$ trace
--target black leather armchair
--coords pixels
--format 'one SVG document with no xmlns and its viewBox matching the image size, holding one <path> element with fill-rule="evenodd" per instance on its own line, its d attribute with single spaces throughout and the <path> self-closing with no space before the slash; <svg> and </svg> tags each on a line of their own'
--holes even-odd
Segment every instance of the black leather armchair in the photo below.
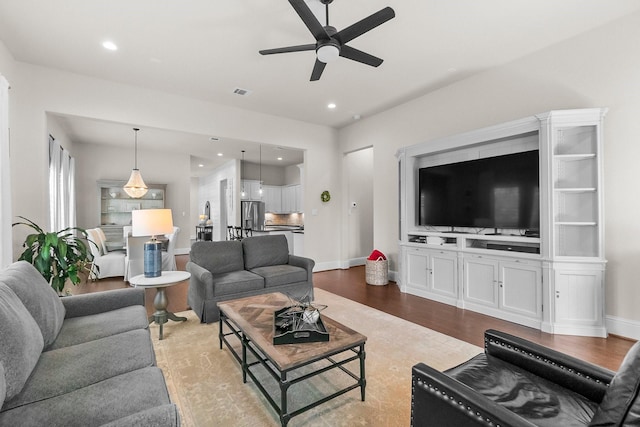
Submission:
<svg viewBox="0 0 640 427">
<path fill-rule="evenodd" d="M 411 426 L 461 427 L 468 426 L 601 426 L 640 426 L 640 343 L 636 343 L 629 351 L 617 373 L 517 337 L 494 330 L 487 330 L 485 334 L 485 352 L 454 368 L 440 372 L 422 363 L 415 365 L 412 371 L 412 403 Z"/>
</svg>

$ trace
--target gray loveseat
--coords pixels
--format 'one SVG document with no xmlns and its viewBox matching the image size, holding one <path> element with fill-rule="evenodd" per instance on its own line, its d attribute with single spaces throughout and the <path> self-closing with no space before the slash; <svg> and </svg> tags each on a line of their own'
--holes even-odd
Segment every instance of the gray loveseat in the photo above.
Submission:
<svg viewBox="0 0 640 427">
<path fill-rule="evenodd" d="M 31 264 L 21 260 L 0 271 L 0 426 L 176 426 L 180 424 L 177 408 L 170 401 L 163 374 L 157 366 L 150 336 L 142 289 L 124 289 L 60 298 Z"/>
<path fill-rule="evenodd" d="M 241 241 L 195 242 L 192 246 L 189 261 L 185 267 L 191 274 L 188 296 L 188 302 L 190 306 L 200 318 L 203 323 L 210 323 L 220 320 L 217 302 L 272 292 L 281 292 L 298 299 L 305 297 L 313 298 L 313 289 L 312 272 L 315 262 L 311 259 L 289 254 L 286 237 L 282 235 L 267 235 L 246 238 Z"/>
</svg>

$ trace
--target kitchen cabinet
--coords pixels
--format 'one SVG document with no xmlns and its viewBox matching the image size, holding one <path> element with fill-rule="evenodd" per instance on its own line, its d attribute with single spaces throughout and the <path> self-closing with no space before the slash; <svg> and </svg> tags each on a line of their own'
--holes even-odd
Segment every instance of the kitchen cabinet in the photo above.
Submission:
<svg viewBox="0 0 640 427">
<path fill-rule="evenodd" d="M 297 185 L 282 186 L 282 213 L 290 213 L 301 212 L 301 185 L 297 184 Z"/>
<path fill-rule="evenodd" d="M 260 193 L 261 185 L 260 181 L 254 180 L 242 180 L 240 192 L 241 196 L 241 200 L 253 200 L 258 201 L 262 200 L 262 194 Z M 244 192 L 245 194 L 243 198 L 242 194 L 242 190 L 244 187 Z"/>
<path fill-rule="evenodd" d="M 263 185 L 263 199 L 265 203 L 265 212 L 270 213 L 282 213 L 282 190 L 280 186 Z"/>
</svg>

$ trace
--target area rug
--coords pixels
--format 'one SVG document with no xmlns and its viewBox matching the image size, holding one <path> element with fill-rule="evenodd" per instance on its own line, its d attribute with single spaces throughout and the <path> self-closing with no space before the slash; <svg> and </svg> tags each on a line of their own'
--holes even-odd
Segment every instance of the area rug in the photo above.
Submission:
<svg viewBox="0 0 640 427">
<path fill-rule="evenodd" d="M 358 388 L 291 419 L 288 426 L 408 426 L 410 422 L 411 384 L 411 367 L 420 361 L 440 370 L 450 368 L 482 352 L 481 348 L 431 330 L 317 288 L 314 300 L 328 306 L 323 313 L 366 336 L 366 400 L 362 402 Z M 280 425 L 278 416 L 250 379 L 243 385 L 241 367 L 226 348 L 220 350 L 218 339 L 218 324 L 200 324 L 195 313 L 189 311 L 178 314 L 189 318 L 185 323 L 170 322 L 164 326 L 164 340 L 158 341 L 158 325 L 150 325 L 159 368 L 163 369 L 171 398 L 179 407 L 183 427 L 223 426 L 248 426 L 255 427 Z M 352 379 L 337 369 L 291 388 L 292 401 L 290 408 L 302 407 L 313 401 L 314 397 L 351 383 Z M 277 383 L 261 368 L 255 370 L 271 391 L 278 392 Z M 357 361 L 349 367 L 358 373 Z"/>
</svg>

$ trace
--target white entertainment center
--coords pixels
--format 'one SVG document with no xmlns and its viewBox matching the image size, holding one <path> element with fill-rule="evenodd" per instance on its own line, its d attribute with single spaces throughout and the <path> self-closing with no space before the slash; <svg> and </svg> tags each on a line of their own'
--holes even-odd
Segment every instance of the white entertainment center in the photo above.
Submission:
<svg viewBox="0 0 640 427">
<path fill-rule="evenodd" d="M 606 262 L 604 255 L 602 125 L 607 108 L 558 110 L 466 133 L 439 139 L 403 148 L 397 152 L 400 179 L 399 270 L 398 283 L 401 291 L 539 329 L 549 333 L 605 337 L 607 333 L 604 323 L 604 274 Z M 432 166 L 493 157 L 539 149 L 539 230 L 505 229 L 419 225 L 419 170 Z"/>
</svg>

